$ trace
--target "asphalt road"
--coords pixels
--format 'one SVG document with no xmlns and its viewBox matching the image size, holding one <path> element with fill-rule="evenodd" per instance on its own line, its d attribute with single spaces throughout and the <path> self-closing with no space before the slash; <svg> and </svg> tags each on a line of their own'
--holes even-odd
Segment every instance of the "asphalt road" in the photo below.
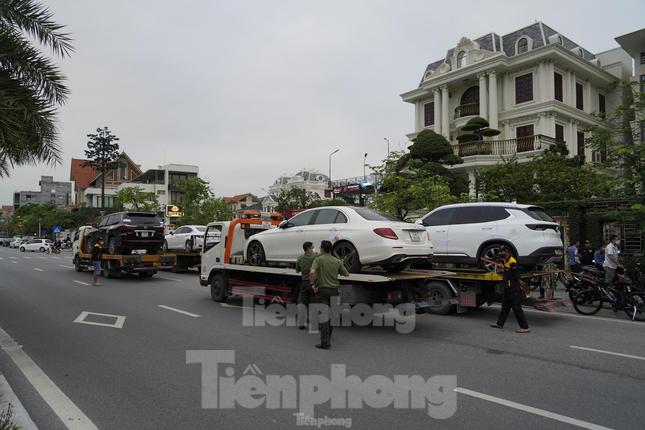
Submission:
<svg viewBox="0 0 645 430">
<path fill-rule="evenodd" d="M 363 406 L 359 409 L 332 408 L 328 402 L 315 408 L 315 417 L 352 418 L 352 428 L 462 428 L 493 429 L 597 428 L 644 429 L 643 391 L 645 387 L 645 324 L 629 322 L 622 314 L 614 318 L 588 318 L 566 313 L 528 312 L 532 333 L 521 335 L 512 332 L 516 325 L 512 315 L 503 331 L 489 328 L 499 309 L 489 308 L 452 316 L 419 315 L 416 319 L 416 330 L 409 334 L 400 334 L 390 327 L 345 327 L 334 330 L 333 349 L 324 352 L 314 348 L 318 335 L 290 327 L 244 327 L 239 299 L 226 306 L 212 302 L 207 289 L 200 286 L 197 274 L 160 273 L 153 278 L 103 279 L 100 287 L 89 286 L 90 274 L 74 272 L 69 254 L 56 255 L 24 254 L 0 247 L 0 327 L 17 342 L 55 386 L 100 429 L 248 428 L 277 429 L 296 428 L 295 408 L 267 409 L 264 404 L 256 408 L 202 409 L 202 366 L 186 363 L 188 350 L 235 350 L 235 378 L 246 372 L 267 380 L 267 375 L 321 375 L 329 378 L 332 364 L 346 365 L 346 374 L 359 376 L 362 381 L 371 376 L 420 375 L 426 379 L 436 375 L 456 375 L 456 412 L 449 419 L 434 419 L 423 409 Z M 0 352 L 0 368 L 40 429 L 66 429 L 5 349 Z M 122 329 L 74 322 L 84 311 L 125 317 Z M 91 315 L 86 321 L 112 324 L 117 319 Z M 364 392 L 365 384 L 351 388 L 349 393 Z M 440 392 L 433 402 L 443 401 Z"/>
</svg>

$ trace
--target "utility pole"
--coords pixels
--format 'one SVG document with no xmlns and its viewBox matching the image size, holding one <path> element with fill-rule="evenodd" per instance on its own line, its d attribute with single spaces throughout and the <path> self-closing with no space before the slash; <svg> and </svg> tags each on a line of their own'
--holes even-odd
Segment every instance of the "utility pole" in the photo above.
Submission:
<svg viewBox="0 0 645 430">
<path fill-rule="evenodd" d="M 384 138 L 385 142 L 386 140 L 387 146 L 387 156 L 389 160 L 390 152 L 390 143 L 388 138 Z"/>
<path fill-rule="evenodd" d="M 334 195 L 332 187 L 332 156 L 337 153 L 341 149 L 337 149 L 335 150 L 329 154 L 329 165 L 328 176 L 329 188 L 332 189 L 331 196 L 334 197 Z"/>
</svg>

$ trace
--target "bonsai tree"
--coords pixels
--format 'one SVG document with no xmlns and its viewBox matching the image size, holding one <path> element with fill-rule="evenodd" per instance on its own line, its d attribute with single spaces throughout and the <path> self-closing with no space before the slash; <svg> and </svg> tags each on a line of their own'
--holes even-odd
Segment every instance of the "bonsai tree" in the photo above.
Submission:
<svg viewBox="0 0 645 430">
<path fill-rule="evenodd" d="M 457 136 L 457 140 L 461 143 L 482 142 L 484 137 L 491 137 L 499 135 L 502 131 L 490 128 L 490 124 L 486 119 L 479 117 L 471 118 L 462 129 L 464 131 L 471 132 Z M 478 153 L 481 153 L 482 147 Z M 487 151 L 491 151 L 489 147 Z"/>
</svg>

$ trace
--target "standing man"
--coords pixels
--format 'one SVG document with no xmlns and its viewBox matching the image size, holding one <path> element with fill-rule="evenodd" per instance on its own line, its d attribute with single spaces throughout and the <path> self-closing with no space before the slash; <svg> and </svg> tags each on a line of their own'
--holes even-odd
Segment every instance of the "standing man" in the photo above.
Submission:
<svg viewBox="0 0 645 430">
<path fill-rule="evenodd" d="M 595 251 L 594 258 L 594 262 L 595 266 L 599 269 L 603 269 L 603 264 L 605 260 L 605 251 L 606 247 L 604 243 L 601 243 L 599 249 Z"/>
<path fill-rule="evenodd" d="M 610 241 L 607 245 L 605 249 L 605 259 L 603 263 L 603 268 L 605 272 L 605 283 L 610 286 L 614 282 L 615 272 L 619 265 L 617 244 L 619 244 L 618 236 L 614 234 L 610 236 Z"/>
<path fill-rule="evenodd" d="M 320 249 L 321 253 L 313 262 L 310 272 L 310 279 L 313 286 L 313 290 L 316 294 L 317 302 L 324 306 L 321 306 L 319 327 L 321 338 L 321 343 L 316 345 L 316 348 L 323 349 L 329 349 L 331 345 L 330 341 L 333 328 L 331 327 L 330 320 L 331 315 L 330 310 L 332 297 L 338 296 L 339 283 L 338 276 L 350 276 L 342 261 L 331 255 L 332 245 L 330 241 L 325 240 L 321 242 Z"/>
<path fill-rule="evenodd" d="M 579 257 L 578 248 L 580 244 L 578 240 L 572 240 L 570 245 L 566 251 L 568 264 L 569 264 L 570 271 L 576 273 L 580 272 L 580 264 Z"/>
<path fill-rule="evenodd" d="M 93 245 L 91 253 L 91 260 L 93 269 L 92 282 L 93 287 L 102 285 L 98 283 L 98 277 L 101 272 L 101 268 L 102 246 L 103 244 L 102 239 L 98 239 L 96 243 Z"/>
<path fill-rule="evenodd" d="M 505 261 L 497 266 L 503 270 L 503 285 L 504 289 L 503 294 L 502 309 L 496 324 L 492 324 L 491 327 L 502 329 L 510 312 L 511 308 L 520 327 L 521 328 L 514 330 L 518 333 L 528 333 L 530 330 L 521 304 L 524 294 L 520 284 L 521 284 L 520 274 L 517 265 L 516 259 L 513 257 L 509 248 L 505 246 L 501 248 L 500 253 Z"/>
<path fill-rule="evenodd" d="M 582 264 L 582 265 L 589 266 L 593 265 L 594 261 L 594 250 L 590 241 L 586 240 L 583 248 L 580 254 L 580 260 Z"/>
<path fill-rule="evenodd" d="M 314 295 L 310 280 L 310 273 L 313 262 L 319 254 L 315 253 L 314 251 L 312 242 L 307 241 L 303 245 L 304 254 L 297 258 L 295 271 L 302 274 L 302 279 L 298 294 L 297 295 L 297 316 L 299 329 L 305 329 L 309 321 L 309 305 Z"/>
</svg>

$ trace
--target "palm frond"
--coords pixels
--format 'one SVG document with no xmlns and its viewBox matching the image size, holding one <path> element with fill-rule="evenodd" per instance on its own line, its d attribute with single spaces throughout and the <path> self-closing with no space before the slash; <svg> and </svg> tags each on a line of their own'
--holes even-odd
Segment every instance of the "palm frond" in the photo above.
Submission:
<svg viewBox="0 0 645 430">
<path fill-rule="evenodd" d="M 61 31 L 65 26 L 56 23 L 53 19 L 53 15 L 47 7 L 32 0 L 2 0 L 0 3 L 0 20 L 11 26 L 27 33 L 37 39 L 42 44 L 52 49 L 55 54 L 64 57 L 69 55 L 74 49 L 71 43 L 72 39 L 69 33 L 65 33 Z"/>
</svg>

